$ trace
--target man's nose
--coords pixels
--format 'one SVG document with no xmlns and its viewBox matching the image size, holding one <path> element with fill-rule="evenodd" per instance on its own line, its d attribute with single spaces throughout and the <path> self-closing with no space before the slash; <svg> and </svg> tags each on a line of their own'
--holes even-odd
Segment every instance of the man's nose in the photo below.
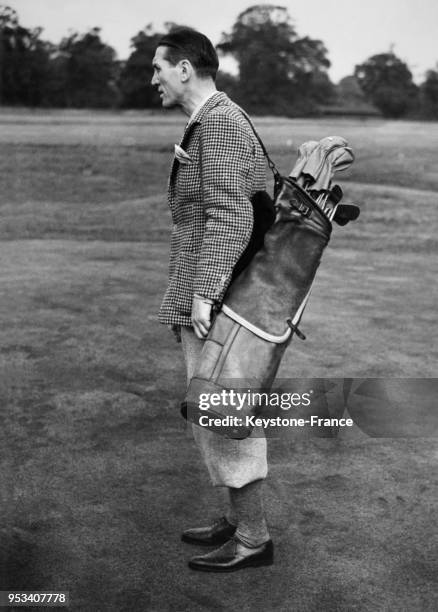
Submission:
<svg viewBox="0 0 438 612">
<path fill-rule="evenodd" d="M 159 81 L 157 76 L 154 72 L 152 79 L 151 80 L 151 85 L 154 86 L 159 84 Z"/>
</svg>

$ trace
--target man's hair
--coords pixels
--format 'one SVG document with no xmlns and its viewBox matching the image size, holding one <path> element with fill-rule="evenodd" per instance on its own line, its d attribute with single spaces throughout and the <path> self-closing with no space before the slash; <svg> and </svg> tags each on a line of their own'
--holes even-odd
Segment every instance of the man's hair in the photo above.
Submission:
<svg viewBox="0 0 438 612">
<path fill-rule="evenodd" d="M 218 57 L 215 48 L 209 39 L 203 34 L 189 27 L 175 27 L 158 42 L 158 46 L 167 46 L 166 59 L 173 65 L 184 59 L 188 59 L 195 69 L 197 76 L 201 78 L 206 78 L 210 77 L 215 80 L 219 65 Z"/>
</svg>

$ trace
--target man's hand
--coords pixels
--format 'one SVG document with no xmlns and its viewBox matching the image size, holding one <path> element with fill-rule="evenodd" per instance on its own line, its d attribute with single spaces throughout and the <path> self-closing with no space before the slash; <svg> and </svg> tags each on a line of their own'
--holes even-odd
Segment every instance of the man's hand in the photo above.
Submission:
<svg viewBox="0 0 438 612">
<path fill-rule="evenodd" d="M 191 318 L 195 333 L 198 338 L 202 339 L 206 337 L 211 326 L 212 308 L 213 304 L 201 297 L 195 295 L 193 299 Z"/>
</svg>

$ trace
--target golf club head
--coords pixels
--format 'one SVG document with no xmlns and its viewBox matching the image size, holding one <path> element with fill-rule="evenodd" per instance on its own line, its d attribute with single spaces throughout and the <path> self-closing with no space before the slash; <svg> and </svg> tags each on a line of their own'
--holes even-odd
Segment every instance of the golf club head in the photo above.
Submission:
<svg viewBox="0 0 438 612">
<path fill-rule="evenodd" d="M 331 181 L 335 172 L 346 169 L 354 160 L 353 152 L 344 138 L 337 136 L 330 136 L 320 140 L 315 147 L 315 141 L 310 141 L 300 146 L 299 153 L 299 158 L 292 171 L 290 177 L 295 179 L 297 183 L 307 191 L 318 192 L 330 190 L 331 185 Z M 335 191 L 334 196 L 334 200 L 339 201 L 338 196 L 342 197 L 342 191 L 339 186 Z M 318 203 L 322 198 L 317 196 Z"/>
<path fill-rule="evenodd" d="M 306 149 L 309 153 L 308 157 L 300 157 L 290 176 L 299 173 L 300 176 L 305 176 L 311 179 L 311 188 L 317 191 L 326 190 L 330 188 L 330 183 L 334 172 L 332 168 L 332 159 L 337 159 L 347 148 L 347 141 L 341 137 L 335 136 L 331 136 L 323 139 L 314 147 L 314 141 L 310 141 L 312 146 Z"/>
<path fill-rule="evenodd" d="M 338 136 L 329 136 L 322 139 L 318 143 L 321 149 L 325 149 L 327 151 L 340 147 L 344 147 L 348 146 L 347 140 L 342 137 Z"/>
<path fill-rule="evenodd" d="M 312 152 L 318 145 L 318 141 L 306 141 L 299 147 L 298 152 L 298 158 L 292 170 L 289 175 L 290 178 L 294 178 L 300 185 L 303 182 L 299 180 L 301 173 L 308 159 Z"/>
<path fill-rule="evenodd" d="M 318 141 L 314 141 L 310 140 L 312 141 L 307 141 L 303 143 L 302 144 L 299 148 L 298 151 L 300 157 L 308 158 L 312 151 L 318 146 Z"/>
<path fill-rule="evenodd" d="M 352 149 L 349 147 L 341 147 L 336 150 L 330 155 L 333 173 L 341 171 L 347 169 L 353 162 L 355 158 Z"/>
<path fill-rule="evenodd" d="M 358 205 L 352 204 L 338 204 L 333 220 L 339 225 L 342 226 L 346 225 L 348 222 L 356 220 L 360 214 L 360 209 Z"/>
<path fill-rule="evenodd" d="M 324 158 L 324 166 L 323 166 L 315 179 L 314 189 L 320 189 L 325 188 L 330 182 L 336 172 L 347 169 L 354 161 L 354 155 L 352 151 L 349 147 L 338 146 L 337 148 L 329 151 Z M 306 170 L 307 166 L 303 169 Z"/>
<path fill-rule="evenodd" d="M 337 184 L 336 184 L 332 187 L 329 198 L 335 204 L 339 203 L 340 201 L 343 197 L 343 191 L 341 187 Z"/>
</svg>

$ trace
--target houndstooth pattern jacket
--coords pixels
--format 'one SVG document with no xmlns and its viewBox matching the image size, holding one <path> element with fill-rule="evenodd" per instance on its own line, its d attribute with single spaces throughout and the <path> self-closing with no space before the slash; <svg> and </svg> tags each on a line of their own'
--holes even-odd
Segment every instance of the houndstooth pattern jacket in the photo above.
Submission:
<svg viewBox="0 0 438 612">
<path fill-rule="evenodd" d="M 207 100 L 185 130 L 180 146 L 190 158 L 181 163 L 175 158 L 171 170 L 168 187 L 168 202 L 171 210 L 173 225 L 171 238 L 168 286 L 163 299 L 159 314 L 160 323 L 191 326 L 191 310 L 194 292 L 221 303 L 230 282 L 233 268 L 250 240 L 253 222 L 253 213 L 250 199 L 256 191 L 266 189 L 265 159 L 261 147 L 241 110 L 222 92 L 218 92 Z"/>
</svg>

